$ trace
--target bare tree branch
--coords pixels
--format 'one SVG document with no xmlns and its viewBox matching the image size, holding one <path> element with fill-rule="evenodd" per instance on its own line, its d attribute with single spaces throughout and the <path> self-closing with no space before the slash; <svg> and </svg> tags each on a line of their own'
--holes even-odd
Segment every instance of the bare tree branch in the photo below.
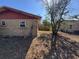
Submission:
<svg viewBox="0 0 79 59">
<path fill-rule="evenodd" d="M 58 31 L 59 27 L 60 29 L 60 24 L 62 20 L 64 14 L 68 13 L 68 11 L 65 12 L 65 10 L 68 8 L 66 8 L 69 3 L 71 0 L 42 0 L 46 8 L 46 9 L 50 16 L 52 28 L 53 29 L 52 32 L 57 31 Z"/>
<path fill-rule="evenodd" d="M 67 10 L 67 8 L 66 8 L 69 3 L 71 0 L 42 0 L 49 15 L 51 20 L 52 32 L 52 40 L 51 44 L 55 47 L 57 39 L 56 36 L 57 38 L 57 33 L 59 29 L 63 19 L 63 15 L 64 15 L 69 12 L 65 10 Z M 52 46 L 51 47 L 52 49 Z"/>
</svg>

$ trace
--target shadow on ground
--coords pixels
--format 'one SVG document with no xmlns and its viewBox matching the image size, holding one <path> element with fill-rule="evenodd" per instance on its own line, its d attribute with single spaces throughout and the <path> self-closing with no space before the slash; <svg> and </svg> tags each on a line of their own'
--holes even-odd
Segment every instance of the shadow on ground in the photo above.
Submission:
<svg viewBox="0 0 79 59">
<path fill-rule="evenodd" d="M 49 34 L 43 34 L 38 37 L 35 38 L 37 39 L 34 39 L 30 47 L 25 59 L 79 59 L 79 42 L 76 42 L 74 39 L 74 41 L 68 38 L 61 36 L 58 35 L 57 38 L 56 48 L 52 46 L 53 47 L 51 50 L 51 35 Z"/>
<path fill-rule="evenodd" d="M 79 59 L 79 42 L 73 41 L 70 39 L 62 36 L 58 36 L 57 45 L 56 43 L 56 47 L 57 48 L 53 47 L 51 52 L 50 50 L 50 52 L 46 57 L 45 55 L 44 59 Z M 50 55 L 51 53 L 52 55 L 53 56 Z"/>
<path fill-rule="evenodd" d="M 22 38 L 0 38 L 0 59 L 25 59 L 25 56 L 29 48 L 33 38 L 29 37 L 24 39 Z"/>
</svg>

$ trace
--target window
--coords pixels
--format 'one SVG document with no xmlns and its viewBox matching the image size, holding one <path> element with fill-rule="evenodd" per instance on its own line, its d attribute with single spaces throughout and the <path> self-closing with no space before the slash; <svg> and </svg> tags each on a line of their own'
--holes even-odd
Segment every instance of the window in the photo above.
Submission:
<svg viewBox="0 0 79 59">
<path fill-rule="evenodd" d="M 5 24 L 6 26 L 5 21 L 2 21 L 1 25 L 5 26 Z"/>
<path fill-rule="evenodd" d="M 70 29 L 72 29 L 72 25 L 70 25 Z"/>
<path fill-rule="evenodd" d="M 25 22 L 23 21 L 21 22 L 20 23 L 20 27 L 25 27 Z"/>
</svg>

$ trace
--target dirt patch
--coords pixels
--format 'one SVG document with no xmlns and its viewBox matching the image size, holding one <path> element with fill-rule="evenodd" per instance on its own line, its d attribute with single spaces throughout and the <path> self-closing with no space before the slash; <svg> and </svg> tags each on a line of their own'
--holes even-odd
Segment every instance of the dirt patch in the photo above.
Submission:
<svg viewBox="0 0 79 59">
<path fill-rule="evenodd" d="M 74 41 L 68 38 L 62 36 L 58 36 L 57 44 L 56 45 L 56 49 L 54 50 L 53 48 L 51 51 L 51 39 L 50 41 L 51 37 L 50 36 L 52 35 L 48 34 L 50 35 L 46 34 L 41 34 L 40 37 L 35 38 L 32 43 L 25 58 L 26 59 L 79 59 L 78 56 L 79 58 L 79 42 Z M 50 54 L 51 54 L 51 55 L 50 56 Z"/>
<path fill-rule="evenodd" d="M 71 38 L 70 39 L 75 41 L 78 42 L 79 42 L 79 35 L 68 34 L 68 33 L 59 32 L 59 34 L 65 37 Z"/>
<path fill-rule="evenodd" d="M 51 44 L 50 46 L 51 41 L 46 37 L 44 36 L 40 36 L 42 37 L 35 38 L 32 43 L 28 52 L 25 59 L 43 59 L 45 54 L 46 56 L 49 52 L 50 48 Z"/>
<path fill-rule="evenodd" d="M 58 32 L 59 34 L 60 35 L 71 39 L 72 40 L 77 41 L 75 42 L 79 42 L 79 35 L 70 34 L 62 32 Z M 53 32 L 50 31 L 38 31 L 38 36 L 40 36 L 42 34 L 49 34 Z"/>
</svg>

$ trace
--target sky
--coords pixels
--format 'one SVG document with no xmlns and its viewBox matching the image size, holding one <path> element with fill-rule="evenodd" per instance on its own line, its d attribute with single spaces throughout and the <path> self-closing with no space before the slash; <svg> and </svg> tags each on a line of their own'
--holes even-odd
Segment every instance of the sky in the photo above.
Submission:
<svg viewBox="0 0 79 59">
<path fill-rule="evenodd" d="M 0 0 L 0 6 L 3 7 L 1 6 L 6 6 L 14 8 L 27 12 L 37 15 L 41 16 L 43 20 L 45 18 L 46 14 L 45 8 L 44 7 L 39 0 Z M 71 3 L 69 4 L 68 9 L 70 12 L 69 16 L 70 15 L 74 15 L 79 14 L 79 0 L 71 0 Z"/>
</svg>

